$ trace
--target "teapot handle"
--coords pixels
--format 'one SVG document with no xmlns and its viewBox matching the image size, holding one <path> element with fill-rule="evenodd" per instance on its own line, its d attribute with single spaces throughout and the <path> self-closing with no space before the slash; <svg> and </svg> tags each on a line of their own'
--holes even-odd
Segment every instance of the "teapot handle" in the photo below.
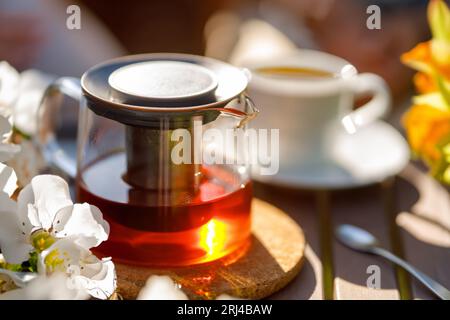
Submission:
<svg viewBox="0 0 450 320">
<path fill-rule="evenodd" d="M 71 178 L 75 178 L 77 169 L 76 164 L 76 160 L 69 156 L 60 145 L 54 131 L 55 115 L 57 114 L 57 110 L 60 106 L 63 95 L 67 96 L 77 101 L 81 101 L 82 93 L 80 79 L 71 77 L 64 77 L 56 80 L 47 87 L 41 100 L 38 111 L 37 132 L 36 141 L 43 153 L 44 158 L 48 163 L 52 164 L 69 176 Z"/>
</svg>

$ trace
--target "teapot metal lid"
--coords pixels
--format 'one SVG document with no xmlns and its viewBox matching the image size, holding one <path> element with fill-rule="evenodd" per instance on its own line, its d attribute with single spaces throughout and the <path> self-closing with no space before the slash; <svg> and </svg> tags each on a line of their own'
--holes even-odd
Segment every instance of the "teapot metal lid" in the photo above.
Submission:
<svg viewBox="0 0 450 320">
<path fill-rule="evenodd" d="M 240 96 L 247 87 L 248 79 L 245 73 L 240 69 L 226 63 L 213 59 L 199 56 L 183 54 L 170 54 L 161 53 L 129 56 L 116 59 L 97 65 L 90 69 L 82 76 L 81 83 L 84 94 L 87 99 L 89 108 L 99 115 L 130 125 L 150 127 L 157 127 L 162 119 L 168 119 L 171 124 L 176 127 L 185 126 L 183 122 L 189 122 L 193 115 L 202 115 L 205 123 L 213 120 L 219 115 L 218 108 L 223 108 L 232 100 Z"/>
</svg>

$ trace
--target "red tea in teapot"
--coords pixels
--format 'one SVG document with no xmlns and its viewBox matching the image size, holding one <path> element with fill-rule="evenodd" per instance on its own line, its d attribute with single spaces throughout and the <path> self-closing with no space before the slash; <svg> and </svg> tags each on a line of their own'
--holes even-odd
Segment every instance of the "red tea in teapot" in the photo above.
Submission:
<svg viewBox="0 0 450 320">
<path fill-rule="evenodd" d="M 169 191 L 163 196 L 160 191 L 155 192 L 126 184 L 120 169 L 124 167 L 125 155 L 122 151 L 99 159 L 82 171 L 78 183 L 78 200 L 98 205 L 111 227 L 109 240 L 102 244 L 98 250 L 100 254 L 111 256 L 119 262 L 147 265 L 186 265 L 210 261 L 222 257 L 243 245 L 248 238 L 250 230 L 250 212 L 252 192 L 251 182 L 243 180 L 240 175 L 220 166 L 205 166 L 201 168 L 199 188 L 195 190 Z M 160 196 L 170 197 L 172 205 L 157 205 Z"/>
</svg>

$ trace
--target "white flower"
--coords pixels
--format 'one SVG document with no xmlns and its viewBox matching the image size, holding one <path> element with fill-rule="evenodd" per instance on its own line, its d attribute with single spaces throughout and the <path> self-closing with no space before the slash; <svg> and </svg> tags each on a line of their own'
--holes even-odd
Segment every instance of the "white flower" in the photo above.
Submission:
<svg viewBox="0 0 450 320">
<path fill-rule="evenodd" d="M 28 135 L 34 135 L 37 130 L 37 114 L 39 105 L 45 90 L 52 80 L 52 77 L 36 70 L 26 70 L 20 74 L 20 79 L 18 88 L 19 94 L 12 108 L 13 123 L 20 131 Z"/>
<path fill-rule="evenodd" d="M 12 106 L 16 100 L 19 92 L 19 86 L 20 76 L 18 72 L 10 65 L 4 61 L 0 61 L 0 115 L 8 117 L 12 114 Z"/>
<path fill-rule="evenodd" d="M 0 192 L 0 248 L 6 261 L 14 263 L 19 263 L 29 259 L 29 253 L 33 248 L 30 243 L 23 240 L 24 236 L 19 229 L 17 219 L 17 203 L 11 199 L 9 197 L 6 193 Z"/>
<path fill-rule="evenodd" d="M 38 174 L 41 169 L 45 167 L 45 162 L 42 156 L 25 136 L 19 146 L 8 142 L 11 135 L 12 124 L 21 132 L 29 136 L 35 135 L 37 128 L 37 116 L 38 108 L 44 92 L 47 87 L 53 78 L 36 70 L 27 70 L 19 74 L 14 68 L 4 61 L 0 61 L 0 162 L 8 161 L 8 165 L 12 166 L 16 171 L 20 182 L 22 186 L 30 182 L 32 176 Z"/>
<path fill-rule="evenodd" d="M 17 188 L 17 177 L 13 169 L 7 166 L 2 163 L 12 158 L 16 154 L 20 151 L 20 146 L 15 145 L 7 142 L 11 133 L 11 126 L 8 120 L 4 117 L 0 115 L 0 192 L 4 192 L 11 196 Z"/>
<path fill-rule="evenodd" d="M 4 117 L 0 115 L 0 162 L 4 162 L 10 159 L 16 154 L 20 151 L 20 146 L 14 144 L 8 143 L 8 141 L 12 131 L 10 130 L 12 129 L 11 125 L 8 120 Z"/>
<path fill-rule="evenodd" d="M 52 81 L 52 77 L 36 70 L 26 70 L 20 74 L 10 65 L 4 61 L 0 61 L 0 115 L 4 116 L 8 118 L 13 117 L 12 121 L 17 128 L 28 135 L 33 135 L 37 129 L 37 113 L 40 102 L 44 92 L 49 83 Z"/>
<path fill-rule="evenodd" d="M 7 263 L 18 264 L 28 260 L 31 252 L 36 252 L 38 273 L 42 275 L 50 275 L 56 273 L 66 274 L 68 288 L 82 289 L 95 298 L 104 299 L 108 298 L 116 291 L 116 275 L 114 265 L 110 259 L 98 259 L 89 249 L 108 239 L 109 225 L 103 218 L 99 209 L 86 203 L 82 204 L 73 204 L 70 198 L 68 185 L 61 177 L 50 175 L 41 175 L 33 178 L 30 184 L 25 187 L 19 194 L 17 203 L 9 198 L 6 193 L 0 193 L 0 247 Z"/>
<path fill-rule="evenodd" d="M 42 275 L 33 280 L 26 286 L 22 288 L 19 288 L 8 291 L 0 295 L 0 300 L 83 300 L 88 298 L 87 292 L 82 288 L 74 288 L 69 286 L 67 276 L 62 273 L 57 272 L 50 276 Z"/>
<path fill-rule="evenodd" d="M 154 275 L 154 276 L 149 277 L 145 285 L 141 290 L 138 295 L 137 300 L 188 300 L 187 295 L 181 290 L 181 286 L 177 284 L 168 276 L 158 276 Z M 215 299 L 220 300 L 242 300 L 242 299 L 225 294 L 221 294 Z"/>
<path fill-rule="evenodd" d="M 23 139 L 20 143 L 20 151 L 11 159 L 6 163 L 12 167 L 17 175 L 17 182 L 20 186 L 24 186 L 31 182 L 32 178 L 40 173 L 46 166 L 46 164 L 41 152 L 35 144 L 29 140 Z"/>
<path fill-rule="evenodd" d="M 14 193 L 17 188 L 17 177 L 13 169 L 1 163 L 0 164 L 0 193 L 5 193 L 9 197 L 8 198 Z M 2 202 L 0 202 L 1 206 Z M 2 211 L 1 207 L 0 211 Z"/>
<path fill-rule="evenodd" d="M 189 300 L 185 293 L 181 290 L 180 286 L 173 282 L 171 278 L 167 276 L 150 276 L 145 285 L 140 292 L 137 299 L 140 300 Z"/>
<path fill-rule="evenodd" d="M 117 288 L 117 278 L 114 264 L 110 258 L 104 258 L 100 261 L 94 254 L 84 260 L 84 269 L 82 269 L 79 275 L 72 276 L 73 279 L 82 285 L 92 297 L 99 299 L 106 299 L 110 298 Z"/>
<path fill-rule="evenodd" d="M 6 260 L 10 263 L 20 263 L 27 260 L 31 249 L 35 249 L 40 252 L 47 248 L 60 238 L 71 237 L 76 244 L 86 249 L 97 246 L 108 238 L 109 232 L 109 225 L 103 218 L 99 209 L 86 203 L 74 205 L 70 198 L 68 185 L 62 178 L 52 175 L 40 175 L 33 178 L 30 184 L 25 187 L 18 195 L 17 209 L 3 197 L 1 201 L 9 204 L 0 208 L 0 246 Z"/>
<path fill-rule="evenodd" d="M 100 260 L 88 250 L 77 244 L 71 236 L 57 241 L 39 255 L 38 268 L 38 273 L 45 274 L 57 272 L 65 272 L 69 278 L 70 286 L 74 288 L 81 288 L 85 290 L 93 297 L 100 299 L 107 299 L 116 291 L 116 278 L 115 267 L 111 260 L 107 258 Z"/>
</svg>

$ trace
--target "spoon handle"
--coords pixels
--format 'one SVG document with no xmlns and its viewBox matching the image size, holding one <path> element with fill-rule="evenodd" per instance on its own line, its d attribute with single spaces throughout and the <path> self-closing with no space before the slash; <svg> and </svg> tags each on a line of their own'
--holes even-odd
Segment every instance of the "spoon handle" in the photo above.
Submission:
<svg viewBox="0 0 450 320">
<path fill-rule="evenodd" d="M 380 255 L 403 268 L 411 274 L 440 298 L 444 300 L 450 300 L 450 291 L 434 280 L 425 274 L 418 270 L 408 263 L 397 256 L 386 250 L 381 248 L 374 248 L 373 253 Z"/>
</svg>

